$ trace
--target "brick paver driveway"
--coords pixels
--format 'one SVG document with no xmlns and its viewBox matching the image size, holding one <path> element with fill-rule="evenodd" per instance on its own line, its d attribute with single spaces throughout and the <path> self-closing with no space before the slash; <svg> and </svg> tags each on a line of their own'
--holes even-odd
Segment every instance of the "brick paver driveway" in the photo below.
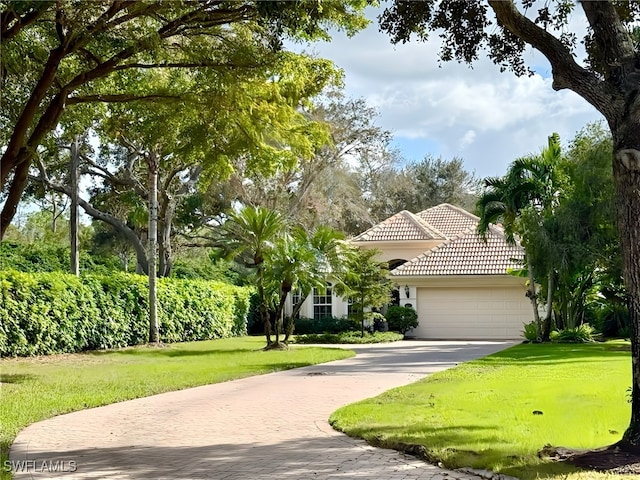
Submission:
<svg viewBox="0 0 640 480">
<path fill-rule="evenodd" d="M 508 347 L 510 342 L 438 342 L 412 341 L 381 345 L 348 347 L 358 351 L 356 358 L 158 395 L 64 415 L 31 425 L 19 434 L 11 450 L 11 461 L 23 461 L 15 479 L 63 478 L 68 479 L 243 479 L 378 479 L 382 480 L 419 479 L 472 479 L 472 475 L 446 471 L 393 451 L 374 448 L 332 430 L 326 421 L 329 415 L 340 406 L 378 394 L 388 389 L 415 381 L 429 374 Z"/>
</svg>

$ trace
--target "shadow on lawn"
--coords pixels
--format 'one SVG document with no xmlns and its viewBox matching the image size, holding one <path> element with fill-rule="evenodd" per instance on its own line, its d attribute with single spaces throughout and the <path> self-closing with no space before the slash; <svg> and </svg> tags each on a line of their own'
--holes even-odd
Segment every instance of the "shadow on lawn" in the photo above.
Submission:
<svg viewBox="0 0 640 480">
<path fill-rule="evenodd" d="M 0 373 L 0 383 L 11 384 L 18 384 L 23 383 L 27 381 L 33 380 L 37 376 L 30 374 L 6 374 Z"/>
<path fill-rule="evenodd" d="M 531 364 L 553 364 L 579 362 L 600 362 L 608 360 L 617 360 L 623 358 L 629 358 L 631 354 L 624 344 L 591 343 L 589 344 L 524 344 L 512 349 L 508 349 L 478 360 L 476 363 L 494 366 Z"/>
<path fill-rule="evenodd" d="M 577 471 L 577 468 L 569 464 L 540 459 L 534 454 L 527 456 L 513 454 L 511 443 L 494 434 L 499 428 L 474 425 L 463 425 L 454 427 L 445 427 L 424 429 L 407 427 L 382 426 L 378 428 L 354 429 L 351 433 L 353 437 L 365 439 L 372 446 L 391 449 L 415 456 L 431 464 L 443 463 L 447 468 L 453 469 L 467 467 L 482 469 L 500 469 L 500 472 L 520 478 L 538 478 L 544 474 L 566 474 Z M 482 449 L 482 445 L 498 445 L 498 448 Z M 402 440 L 393 437 L 397 432 Z M 411 439 L 418 443 L 408 444 Z"/>
<path fill-rule="evenodd" d="M 169 344 L 163 347 L 154 347 L 146 348 L 132 347 L 116 350 L 100 350 L 84 352 L 85 354 L 95 356 L 119 355 L 128 356 L 153 357 L 184 357 L 207 356 L 211 356 L 234 355 L 240 353 L 260 352 L 260 349 L 243 348 L 237 349 L 214 349 L 216 348 L 197 350 L 193 349 L 175 348 Z"/>
<path fill-rule="evenodd" d="M 454 427 L 430 427 L 426 429 L 422 425 L 410 426 L 381 425 L 377 427 L 353 428 L 350 433 L 359 438 L 364 438 L 373 445 L 385 443 L 383 436 L 393 443 L 398 434 L 405 439 L 413 439 L 417 442 L 429 448 L 442 449 L 452 452 L 473 452 L 467 445 L 489 443 L 495 444 L 508 443 L 495 434 L 498 428 L 478 425 L 458 425 Z M 457 450 L 452 445 L 460 446 Z"/>
</svg>

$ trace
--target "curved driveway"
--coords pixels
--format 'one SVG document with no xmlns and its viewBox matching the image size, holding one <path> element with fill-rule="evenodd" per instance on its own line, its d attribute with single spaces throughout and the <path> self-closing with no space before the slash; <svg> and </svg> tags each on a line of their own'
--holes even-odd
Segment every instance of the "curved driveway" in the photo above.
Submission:
<svg viewBox="0 0 640 480">
<path fill-rule="evenodd" d="M 443 342 L 407 341 L 390 344 L 367 346 L 347 346 L 357 351 L 357 357 L 324 364 L 157 395 L 64 415 L 31 425 L 19 434 L 11 449 L 11 462 L 22 462 L 14 478 L 115 479 L 302 479 L 429 480 L 478 478 L 471 475 L 443 470 L 394 451 L 370 447 L 365 442 L 348 437 L 331 429 L 327 422 L 329 415 L 340 406 L 376 395 L 388 389 L 413 382 L 429 374 L 507 348 L 513 342 Z"/>
</svg>

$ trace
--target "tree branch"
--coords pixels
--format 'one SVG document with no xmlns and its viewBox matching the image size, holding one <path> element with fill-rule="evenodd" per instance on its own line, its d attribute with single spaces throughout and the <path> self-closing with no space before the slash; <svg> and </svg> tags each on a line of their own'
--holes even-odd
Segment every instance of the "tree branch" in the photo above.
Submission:
<svg viewBox="0 0 640 480">
<path fill-rule="evenodd" d="M 224 62 L 215 62 L 201 61 L 199 62 L 167 62 L 151 64 L 134 63 L 116 66 L 113 71 L 117 71 L 136 68 L 134 69 L 172 68 L 208 68 L 212 67 L 219 68 L 239 69 L 246 68 L 258 68 L 260 64 L 253 63 L 242 65 Z"/>
<path fill-rule="evenodd" d="M 126 8 L 129 2 L 117 0 L 112 2 L 108 9 L 91 24 L 87 26 L 83 34 L 77 36 L 75 41 L 70 45 L 70 49 L 75 50 L 82 47 L 97 35 L 108 29 L 109 21 L 122 10 Z"/>
<path fill-rule="evenodd" d="M 20 154 L 29 127 L 42 101 L 54 80 L 60 63 L 65 54 L 63 48 L 57 48 L 51 51 L 44 70 L 39 79 L 37 84 L 32 93 L 14 127 L 11 137 L 1 160 L 2 166 L 2 170 L 0 182 L 3 186 L 10 171 L 23 161 Z M 52 105 L 61 99 L 56 96 L 40 119 L 39 124 L 43 123 L 46 119 L 48 113 L 52 113 Z M 35 130 L 31 137 L 34 138 Z M 30 160 L 31 154 L 28 154 Z M 55 120 L 56 123 L 59 116 Z"/>
<path fill-rule="evenodd" d="M 609 123 L 619 115 L 621 98 L 618 91 L 598 78 L 595 73 L 591 72 L 577 64 L 568 48 L 563 45 L 556 37 L 537 25 L 521 13 L 512 1 L 496 0 L 489 0 L 489 4 L 495 13 L 499 24 L 521 39 L 541 52 L 548 60 L 552 66 L 553 78 L 553 86 L 554 90 L 570 89 L 585 99 L 606 117 Z"/>
<path fill-rule="evenodd" d="M 113 95 L 107 94 L 99 94 L 97 95 L 92 95 L 69 97 L 66 102 L 67 105 L 72 105 L 82 103 L 100 102 L 109 103 L 123 103 L 133 101 L 153 101 L 163 99 L 179 100 L 182 98 L 178 95 L 160 94 L 155 94 L 139 96 L 140 95 L 117 94 Z"/>
<path fill-rule="evenodd" d="M 84 169 L 82 173 L 98 176 L 112 183 L 123 186 L 129 186 L 134 187 L 134 182 L 130 179 L 124 179 L 116 176 L 110 172 L 106 168 L 101 166 L 97 164 L 88 157 L 83 155 L 83 160 L 95 170 L 88 169 Z"/>
<path fill-rule="evenodd" d="M 102 221 L 110 225 L 124 236 L 127 240 L 135 249 L 138 263 L 144 272 L 148 273 L 148 262 L 144 245 L 134 231 L 123 222 L 114 216 L 97 209 L 84 199 L 79 196 L 78 203 L 88 215 L 95 219 Z M 40 177 L 32 176 L 28 176 L 31 180 L 41 183 L 50 189 L 66 195 L 70 197 L 72 193 L 70 186 L 58 184 L 54 182 L 49 178 L 44 165 L 39 158 L 37 162 L 40 173 Z"/>
<path fill-rule="evenodd" d="M 44 2 L 37 4 L 34 9 L 20 16 L 12 9 L 8 9 L 0 14 L 0 44 L 3 44 L 9 41 L 13 38 L 24 28 L 32 24 L 46 12 L 51 5 Z"/>
<path fill-rule="evenodd" d="M 587 1 L 581 0 L 581 5 L 593 32 L 595 41 L 603 55 L 608 69 L 606 76 L 607 80 L 626 67 L 634 68 L 636 56 L 633 41 L 619 17 L 614 7 L 610 2 L 598 1 Z"/>
</svg>

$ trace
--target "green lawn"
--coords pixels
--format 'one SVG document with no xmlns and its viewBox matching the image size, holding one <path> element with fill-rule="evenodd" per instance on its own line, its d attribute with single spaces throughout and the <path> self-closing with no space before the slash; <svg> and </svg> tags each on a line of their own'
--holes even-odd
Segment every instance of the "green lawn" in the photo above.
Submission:
<svg viewBox="0 0 640 480">
<path fill-rule="evenodd" d="M 159 347 L 138 347 L 112 351 L 99 351 L 80 354 L 58 355 L 34 358 L 0 359 L 0 454 L 0 465 L 4 465 L 10 445 L 18 432 L 31 423 L 64 413 L 169 391 L 315 364 L 354 356 L 353 351 L 312 347 L 297 347 L 287 351 L 259 351 L 266 341 L 261 336 L 175 344 Z M 4 471 L 1 478 L 10 478 Z"/>
<path fill-rule="evenodd" d="M 549 478 L 568 479 L 625 478 L 621 476 L 598 475 L 591 472 L 579 474 L 569 467 L 540 460 L 536 454 L 545 444 L 576 448 L 589 448 L 605 446 L 619 440 L 629 420 L 630 409 L 625 392 L 631 382 L 629 345 L 621 342 L 614 343 L 579 345 L 521 345 L 431 376 L 412 385 L 391 390 L 379 396 L 341 408 L 332 415 L 330 421 L 334 427 L 353 436 L 364 438 L 374 445 L 391 446 L 400 443 L 425 446 L 432 459 L 451 467 L 469 466 L 489 469 L 528 480 Z"/>
</svg>

